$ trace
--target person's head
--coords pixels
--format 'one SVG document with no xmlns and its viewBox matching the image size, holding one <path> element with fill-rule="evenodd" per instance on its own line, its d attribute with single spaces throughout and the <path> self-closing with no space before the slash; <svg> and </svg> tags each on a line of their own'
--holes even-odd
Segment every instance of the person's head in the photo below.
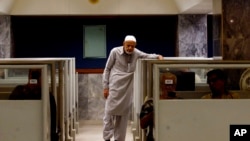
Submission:
<svg viewBox="0 0 250 141">
<path fill-rule="evenodd" d="M 132 35 L 127 35 L 124 40 L 123 45 L 123 46 L 125 53 L 130 54 L 132 54 L 134 50 L 134 49 L 136 46 L 136 38 Z"/>
<path fill-rule="evenodd" d="M 162 88 L 162 90 L 166 92 L 170 92 L 175 91 L 177 82 L 177 78 L 176 75 L 170 72 L 165 72 L 167 73 L 163 73 L 161 76 L 161 80 L 160 80 Z"/>
<path fill-rule="evenodd" d="M 226 84 L 227 86 L 227 76 L 224 72 L 223 70 L 219 69 L 215 69 L 210 71 L 207 73 L 207 84 L 209 85 L 210 89 L 211 90 L 213 95 L 221 95 L 227 93 Z"/>
</svg>

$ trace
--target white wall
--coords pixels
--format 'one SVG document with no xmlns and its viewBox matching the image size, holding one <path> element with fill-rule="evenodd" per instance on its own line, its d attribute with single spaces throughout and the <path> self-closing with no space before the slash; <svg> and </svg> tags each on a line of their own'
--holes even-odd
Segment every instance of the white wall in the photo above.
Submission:
<svg viewBox="0 0 250 141">
<path fill-rule="evenodd" d="M 68 14 L 69 4 L 69 0 L 16 0 L 16 1 L 14 4 L 10 13 L 12 15 L 42 15 L 59 14 Z M 73 1 L 75 0 L 70 0 Z"/>
<path fill-rule="evenodd" d="M 124 14 L 177 14 L 179 10 L 176 5 L 174 0 L 95 0 L 98 2 L 94 4 L 90 2 L 92 0 L 16 0 L 10 13 L 12 15 L 98 15 L 119 14 L 117 15 Z"/>
</svg>

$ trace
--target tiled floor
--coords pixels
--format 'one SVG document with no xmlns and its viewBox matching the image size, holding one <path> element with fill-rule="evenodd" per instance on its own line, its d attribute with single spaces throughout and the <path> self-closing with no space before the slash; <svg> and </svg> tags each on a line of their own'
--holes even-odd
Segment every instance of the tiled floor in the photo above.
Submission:
<svg viewBox="0 0 250 141">
<path fill-rule="evenodd" d="M 102 129 L 103 127 L 101 123 L 97 123 L 96 125 L 96 123 L 92 124 L 88 123 L 89 124 L 80 124 L 79 131 L 78 135 L 77 133 L 76 136 L 76 141 L 103 141 L 102 134 Z M 126 141 L 133 141 L 133 137 L 132 133 L 131 128 L 129 125 L 127 129 Z M 113 139 L 110 140 L 113 141 Z"/>
</svg>

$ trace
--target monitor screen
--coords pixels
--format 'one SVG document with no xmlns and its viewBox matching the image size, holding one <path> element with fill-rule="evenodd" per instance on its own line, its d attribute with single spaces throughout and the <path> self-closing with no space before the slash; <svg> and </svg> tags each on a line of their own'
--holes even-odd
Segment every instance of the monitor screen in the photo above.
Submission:
<svg viewBox="0 0 250 141">
<path fill-rule="evenodd" d="M 173 73 L 177 76 L 177 80 L 176 91 L 194 91 L 195 89 L 195 74 L 194 72 L 190 72 L 176 71 L 171 72 Z"/>
</svg>

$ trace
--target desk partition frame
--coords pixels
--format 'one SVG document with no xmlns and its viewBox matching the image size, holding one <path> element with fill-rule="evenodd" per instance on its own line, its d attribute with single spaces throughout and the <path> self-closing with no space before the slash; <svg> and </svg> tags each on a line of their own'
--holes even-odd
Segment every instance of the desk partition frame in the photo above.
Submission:
<svg viewBox="0 0 250 141">
<path fill-rule="evenodd" d="M 201 141 L 199 140 L 208 141 L 212 140 L 217 141 L 228 141 L 230 136 L 230 124 L 246 124 L 246 125 L 250 123 L 250 118 L 245 118 L 250 116 L 250 111 L 246 108 L 250 106 L 250 99 L 242 99 L 216 100 L 210 99 L 206 100 L 202 99 L 178 99 L 174 100 L 160 99 L 159 97 L 160 93 L 159 86 L 160 70 L 166 68 L 210 68 L 217 69 L 215 68 L 236 69 L 245 69 L 250 68 L 250 61 L 183 61 L 178 62 L 172 61 L 164 61 L 160 62 L 154 61 L 154 63 L 150 62 L 148 67 L 152 70 L 151 74 L 152 84 L 152 91 L 154 103 L 154 107 L 155 139 L 157 141 L 167 140 L 169 141 L 184 140 Z M 213 117 L 217 120 L 212 120 Z"/>
</svg>

